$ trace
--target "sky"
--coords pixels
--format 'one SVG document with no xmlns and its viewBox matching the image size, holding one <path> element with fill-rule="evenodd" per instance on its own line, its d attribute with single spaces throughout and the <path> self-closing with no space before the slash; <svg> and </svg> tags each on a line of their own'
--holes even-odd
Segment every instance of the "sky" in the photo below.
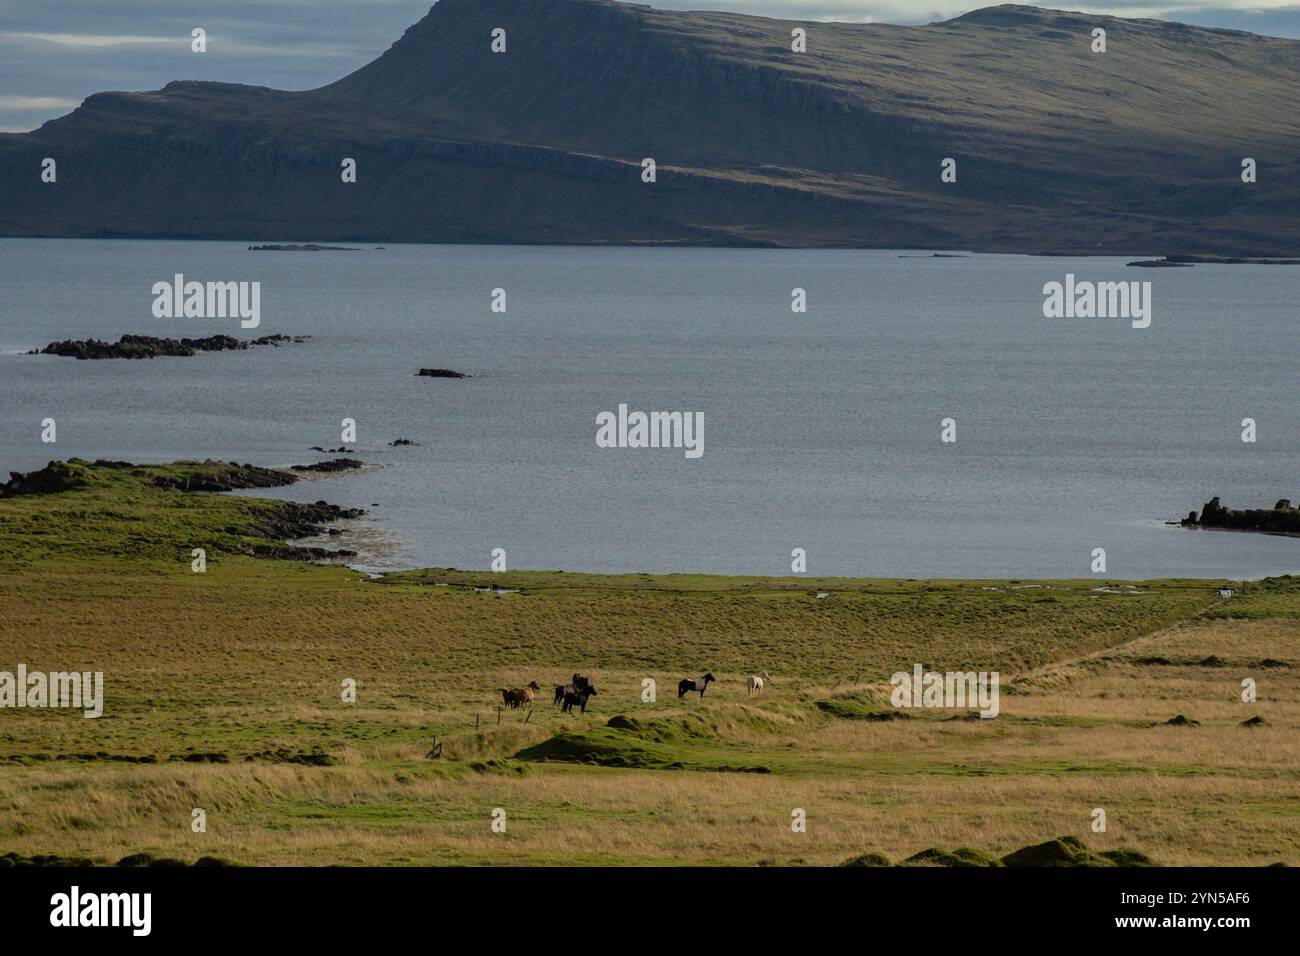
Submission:
<svg viewBox="0 0 1300 956">
<path fill-rule="evenodd" d="M 154 90 L 175 79 L 216 80 L 299 90 L 321 86 L 359 68 L 382 53 L 411 25 L 427 13 L 432 0 L 0 0 L 0 132 L 24 132 L 75 109 L 84 97 L 104 90 Z M 965 0 L 646 0 L 658 8 L 721 10 L 790 19 L 911 24 L 939 21 L 994 3 Z M 1151 0 L 1076 3 L 1064 0 L 1039 6 L 1124 16 L 1159 18 L 1300 39 L 1300 0 L 1176 0 L 1167 6 Z M 190 33 L 197 26 L 207 31 L 208 51 L 201 55 L 190 52 Z"/>
</svg>

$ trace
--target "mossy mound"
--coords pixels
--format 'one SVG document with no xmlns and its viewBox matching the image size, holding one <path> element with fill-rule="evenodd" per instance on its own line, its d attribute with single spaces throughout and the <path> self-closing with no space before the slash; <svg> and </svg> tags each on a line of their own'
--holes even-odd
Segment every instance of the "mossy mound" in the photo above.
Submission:
<svg viewBox="0 0 1300 956">
<path fill-rule="evenodd" d="M 334 755 L 318 751 L 297 751 L 284 748 L 273 750 L 262 751 L 250 754 L 244 758 L 244 762 L 263 762 L 312 766 L 333 766 L 338 764 L 338 760 Z"/>
<path fill-rule="evenodd" d="M 887 856 L 878 852 L 870 852 L 847 860 L 840 864 L 840 866 L 847 867 L 889 867 L 894 865 Z"/>
<path fill-rule="evenodd" d="M 34 855 L 25 855 L 14 852 L 8 852 L 0 855 L 0 868 L 9 867 L 89 867 L 94 866 L 94 862 L 89 859 L 40 854 Z"/>
<path fill-rule="evenodd" d="M 850 699 L 832 698 L 815 701 L 816 705 L 822 712 L 839 719 L 875 721 L 910 720 L 913 716 L 907 712 L 896 710 L 882 710 L 869 704 Z"/>
<path fill-rule="evenodd" d="M 141 867 L 184 867 L 188 864 L 178 859 L 162 857 L 156 857 L 149 853 L 145 852 L 127 856 L 118 860 L 115 866 L 124 868 Z"/>
<path fill-rule="evenodd" d="M 586 763 L 602 766 L 649 769 L 673 769 L 685 766 L 679 755 L 667 747 L 638 737 L 624 730 L 605 727 L 587 731 L 564 733 L 522 750 L 515 755 L 516 759 L 525 761 Z"/>
<path fill-rule="evenodd" d="M 719 715 L 691 715 L 679 718 L 670 717 L 635 718 L 618 714 L 601 727 L 561 734 L 518 752 L 514 758 L 526 761 L 556 761 L 594 764 L 601 766 L 646 769 L 682 769 L 764 773 L 771 772 L 769 767 L 738 765 L 717 759 L 715 753 L 717 746 L 730 732 L 762 726 L 764 718 L 739 707 L 736 712 Z"/>
<path fill-rule="evenodd" d="M 197 867 L 228 867 L 236 865 L 219 857 L 205 856 L 198 858 L 193 864 L 189 864 L 182 860 L 164 857 L 157 857 L 147 851 L 122 857 L 115 865 L 123 868 L 146 867 L 158 867 L 171 868 L 192 866 Z"/>
<path fill-rule="evenodd" d="M 970 847 L 962 847 L 952 851 L 937 847 L 932 847 L 915 854 L 904 861 L 899 865 L 954 867 L 999 867 L 1004 864 L 990 853 Z"/>
<path fill-rule="evenodd" d="M 1138 851 L 1125 849 L 1096 852 L 1091 850 L 1075 836 L 1064 836 L 1015 851 L 1003 857 L 1001 863 L 1009 867 L 1071 867 L 1150 866 L 1154 865 L 1150 859 Z"/>
<path fill-rule="evenodd" d="M 976 867 L 1144 867 L 1156 865 L 1144 854 L 1130 848 L 1096 852 L 1089 849 L 1076 837 L 1064 836 L 1054 840 L 1017 850 L 999 859 L 991 853 L 972 847 L 964 847 L 949 851 L 940 847 L 932 847 L 921 851 L 897 864 L 891 864 L 883 853 L 871 852 L 844 861 L 840 866 L 929 866 L 963 868 Z"/>
<path fill-rule="evenodd" d="M 472 772 L 480 774 L 508 774 L 523 775 L 530 772 L 530 768 L 525 764 L 510 760 L 493 759 L 472 761 L 467 765 Z"/>
</svg>

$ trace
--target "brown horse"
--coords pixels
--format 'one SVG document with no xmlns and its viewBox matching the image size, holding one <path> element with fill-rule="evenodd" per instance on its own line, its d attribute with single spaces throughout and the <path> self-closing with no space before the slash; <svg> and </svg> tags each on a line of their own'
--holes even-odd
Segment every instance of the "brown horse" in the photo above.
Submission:
<svg viewBox="0 0 1300 956">
<path fill-rule="evenodd" d="M 534 697 L 534 692 L 541 689 L 534 679 L 526 687 L 511 690 L 503 688 L 501 690 L 505 704 L 511 709 L 515 709 L 525 705 L 531 708 Z"/>
<path fill-rule="evenodd" d="M 535 692 L 541 689 L 539 684 L 535 681 L 530 681 L 530 683 L 525 687 L 515 691 L 519 702 L 518 706 L 527 706 L 531 708 L 535 696 Z"/>
</svg>

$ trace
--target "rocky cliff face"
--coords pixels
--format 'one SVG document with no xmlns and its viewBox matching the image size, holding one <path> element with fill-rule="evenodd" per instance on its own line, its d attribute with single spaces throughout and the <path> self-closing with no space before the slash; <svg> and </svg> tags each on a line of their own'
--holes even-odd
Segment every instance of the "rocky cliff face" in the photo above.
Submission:
<svg viewBox="0 0 1300 956">
<path fill-rule="evenodd" d="M 441 0 L 381 57 L 355 73 L 319 90 L 295 93 L 227 84 L 177 82 L 151 94 L 103 93 L 32 134 L 0 136 L 0 233 L 11 235 L 116 235 L 355 241 L 661 242 L 714 244 L 916 246 L 1025 251 L 1226 252 L 1275 255 L 1298 251 L 1300 205 L 1300 42 L 1159 23 L 1001 6 L 925 27 L 792 23 L 730 14 L 669 12 L 606 0 Z M 358 182 L 341 183 L 339 162 L 347 155 L 358 161 Z M 797 25 L 807 30 L 807 53 L 792 53 L 789 34 Z M 40 160 L 58 159 L 58 183 L 40 182 Z M 1258 161 L 1259 182 L 1241 183 L 1241 159 Z M 491 30 L 506 29 L 507 53 L 490 52 Z M 940 182 L 940 162 L 957 159 L 957 182 Z M 640 181 L 645 156 L 658 162 L 657 183 Z M 1107 30 L 1107 53 L 1089 49 L 1095 27 Z"/>
</svg>

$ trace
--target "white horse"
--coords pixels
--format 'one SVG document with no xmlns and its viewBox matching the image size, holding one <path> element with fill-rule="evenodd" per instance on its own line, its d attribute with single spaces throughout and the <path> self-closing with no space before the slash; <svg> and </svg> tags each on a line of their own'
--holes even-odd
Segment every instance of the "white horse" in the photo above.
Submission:
<svg viewBox="0 0 1300 956">
<path fill-rule="evenodd" d="M 757 675 L 752 675 L 748 678 L 747 685 L 750 697 L 756 696 L 763 691 L 765 681 L 770 681 L 771 677 L 766 670 Z"/>
</svg>

